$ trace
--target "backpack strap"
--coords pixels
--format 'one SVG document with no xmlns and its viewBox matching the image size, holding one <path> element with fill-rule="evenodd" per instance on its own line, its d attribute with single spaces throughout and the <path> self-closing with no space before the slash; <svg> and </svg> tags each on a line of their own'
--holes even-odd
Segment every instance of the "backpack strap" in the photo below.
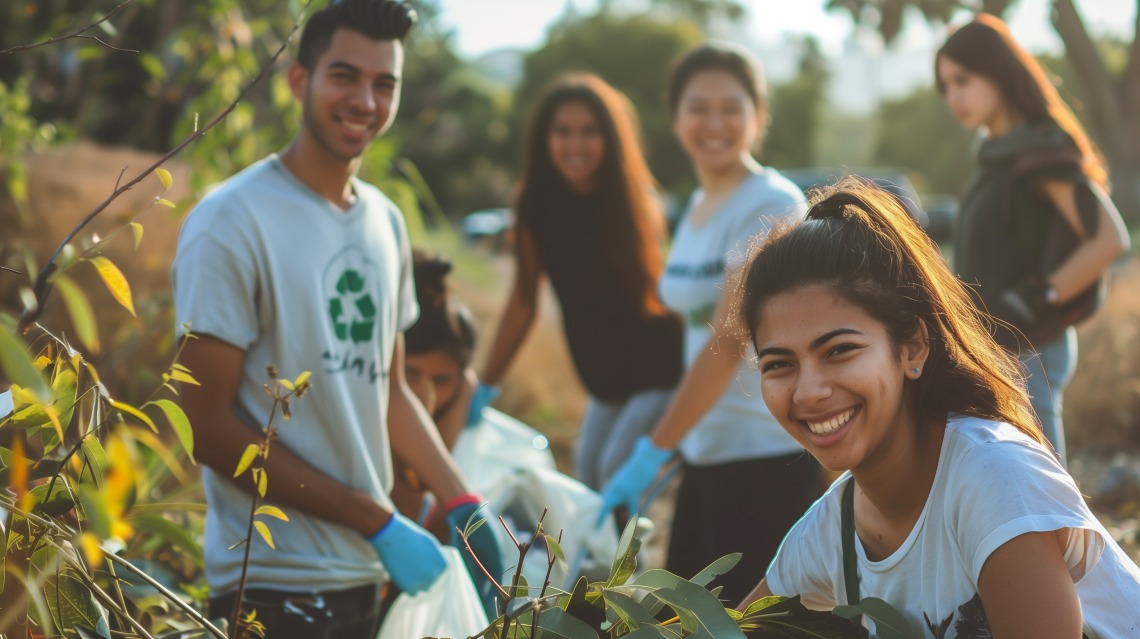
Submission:
<svg viewBox="0 0 1140 639">
<path fill-rule="evenodd" d="M 854 501 L 854 478 L 850 478 L 844 489 L 841 505 L 841 526 L 843 561 L 847 600 L 848 605 L 855 605 L 860 601 L 857 556 L 855 550 Z"/>
</svg>

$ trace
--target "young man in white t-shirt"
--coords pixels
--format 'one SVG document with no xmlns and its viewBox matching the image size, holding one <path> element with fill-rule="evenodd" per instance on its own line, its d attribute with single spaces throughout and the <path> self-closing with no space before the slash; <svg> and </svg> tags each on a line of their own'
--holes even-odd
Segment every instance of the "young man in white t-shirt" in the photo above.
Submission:
<svg viewBox="0 0 1140 639">
<path fill-rule="evenodd" d="M 364 150 L 390 126 L 398 108 L 405 36 L 417 17 L 409 5 L 391 0 L 341 0 L 312 15 L 287 78 L 294 96 L 303 102 L 302 128 L 288 147 L 237 174 L 207 196 L 188 217 L 181 232 L 173 272 L 177 322 L 193 333 L 184 343 L 182 361 L 202 385 L 182 388 L 183 405 L 193 424 L 208 506 L 204 555 L 213 616 L 233 617 L 244 549 L 231 547 L 246 536 L 252 486 L 247 476 L 231 477 L 244 448 L 260 441 L 274 404 L 262 389 L 270 365 L 289 378 L 311 370 L 311 392 L 292 404 L 292 420 L 281 424 L 267 460 L 268 500 L 288 513 L 289 522 L 270 523 L 276 548 L 253 539 L 244 612 L 256 609 L 270 639 L 286 637 L 374 638 L 382 613 L 383 583 L 415 593 L 433 582 L 446 564 L 436 540 L 392 506 L 393 457 L 416 473 L 445 506 L 453 526 L 463 524 L 482 502 L 465 484 L 426 413 L 405 383 L 403 332 L 417 317 L 409 243 L 401 212 L 378 189 L 355 178 Z M 483 563 L 497 576 L 501 561 L 489 529 L 471 540 Z"/>
</svg>

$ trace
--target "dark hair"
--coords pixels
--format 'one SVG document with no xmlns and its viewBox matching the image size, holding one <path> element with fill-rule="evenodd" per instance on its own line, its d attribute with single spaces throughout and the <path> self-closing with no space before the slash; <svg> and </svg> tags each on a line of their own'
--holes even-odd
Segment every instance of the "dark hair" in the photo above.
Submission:
<svg viewBox="0 0 1140 639">
<path fill-rule="evenodd" d="M 694 76 L 706 71 L 723 71 L 734 77 L 742 86 L 748 94 L 756 109 L 761 122 L 766 124 L 768 117 L 768 103 L 767 86 L 760 63 L 749 51 L 735 44 L 713 41 L 696 46 L 680 56 L 672 65 L 668 73 L 666 94 L 669 111 L 672 116 L 676 116 L 681 98 L 688 84 Z"/>
<path fill-rule="evenodd" d="M 976 15 L 973 21 L 956 29 L 939 50 L 935 59 L 935 75 L 939 91 L 944 94 L 946 87 L 937 72 L 938 59 L 945 57 L 971 72 L 991 80 L 999 89 L 1005 102 L 1015 113 L 1031 123 L 1035 123 L 1052 120 L 1072 138 L 1082 157 L 1082 170 L 1089 178 L 1103 187 L 1108 188 L 1107 172 L 1097 151 L 1073 113 L 1063 100 L 1043 67 L 1031 54 L 1017 43 L 1007 25 L 999 17 L 982 13 Z"/>
<path fill-rule="evenodd" d="M 395 0 L 332 0 L 328 6 L 314 13 L 306 23 L 297 53 L 297 63 L 311 71 L 319 58 L 327 49 L 335 32 L 342 28 L 352 30 L 375 40 L 395 40 L 403 42 L 412 26 L 418 21 L 417 13 L 408 3 Z"/>
<path fill-rule="evenodd" d="M 447 276 L 452 269 L 452 263 L 445 258 L 431 255 L 416 248 L 413 252 L 413 268 L 417 299 L 420 309 L 419 319 L 405 333 L 405 347 L 408 355 L 426 354 L 442 350 L 452 357 L 463 367 L 469 364 L 475 344 L 476 333 L 470 311 L 449 290 Z"/>
<path fill-rule="evenodd" d="M 597 171 L 595 191 L 601 206 L 606 208 L 604 219 L 610 221 L 610 231 L 597 238 L 607 261 L 621 263 L 632 260 L 628 268 L 616 269 L 615 278 L 632 278 L 629 290 L 639 291 L 647 309 L 664 312 L 655 288 L 664 266 L 653 219 L 661 217 L 661 208 L 653 194 L 656 185 L 640 149 L 636 114 L 626 97 L 597 76 L 590 74 L 570 74 L 554 80 L 532 111 L 522 158 L 522 174 L 515 201 L 515 209 L 520 223 L 524 228 L 548 210 L 552 201 L 565 201 L 575 197 L 573 188 L 553 163 L 549 144 L 550 132 L 555 115 L 562 106 L 573 103 L 585 105 L 595 116 L 604 135 L 604 149 L 602 162 Z M 567 246 L 567 250 L 579 251 L 580 247 Z M 594 259 L 582 255 L 579 259 Z"/>
<path fill-rule="evenodd" d="M 951 273 L 937 247 L 892 195 L 863 178 L 850 177 L 815 193 L 805 221 L 776 229 L 754 246 L 737 283 L 736 314 L 754 345 L 761 309 L 774 296 L 812 285 L 826 286 L 885 325 L 896 345 L 913 338 L 922 322 L 929 333 L 929 353 L 920 378 L 909 382 L 909 394 L 921 418 L 936 419 L 953 412 L 1008 422 L 1041 443 L 1046 443 L 1029 404 L 1022 371 L 1017 359 L 994 341 L 965 286 Z"/>
</svg>

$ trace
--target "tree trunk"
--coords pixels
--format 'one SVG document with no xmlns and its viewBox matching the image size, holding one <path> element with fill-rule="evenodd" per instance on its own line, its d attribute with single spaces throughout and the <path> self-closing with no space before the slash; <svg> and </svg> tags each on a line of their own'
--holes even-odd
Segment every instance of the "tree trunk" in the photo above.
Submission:
<svg viewBox="0 0 1140 639">
<path fill-rule="evenodd" d="M 1088 97 L 1085 104 L 1085 122 L 1090 134 L 1105 156 L 1113 183 L 1113 198 L 1127 222 L 1140 224 L 1140 119 L 1134 116 L 1140 112 L 1140 37 L 1140 0 L 1137 0 L 1136 29 L 1126 68 L 1120 78 L 1113 78 L 1096 49 L 1072 0 L 1054 0 L 1052 16 L 1053 25 L 1065 44 L 1067 57 Z"/>
</svg>

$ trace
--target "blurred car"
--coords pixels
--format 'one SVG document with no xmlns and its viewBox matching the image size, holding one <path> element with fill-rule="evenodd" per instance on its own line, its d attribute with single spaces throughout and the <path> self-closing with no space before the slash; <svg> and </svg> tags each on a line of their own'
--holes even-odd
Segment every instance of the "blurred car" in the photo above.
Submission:
<svg viewBox="0 0 1140 639">
<path fill-rule="evenodd" d="M 494 208 L 471 212 L 464 217 L 462 223 L 462 231 L 465 238 L 471 243 L 484 246 L 493 251 L 501 251 L 509 249 L 512 243 L 514 226 L 514 214 L 507 208 Z"/>
<path fill-rule="evenodd" d="M 869 179 L 896 197 L 906 209 L 908 213 L 927 233 L 931 238 L 940 243 L 949 241 L 952 236 L 956 208 L 940 208 L 936 221 L 932 220 L 913 184 L 902 170 L 879 167 L 843 169 L 820 167 L 810 167 L 781 170 L 781 172 L 804 191 L 833 184 L 846 175 L 855 175 Z"/>
</svg>

